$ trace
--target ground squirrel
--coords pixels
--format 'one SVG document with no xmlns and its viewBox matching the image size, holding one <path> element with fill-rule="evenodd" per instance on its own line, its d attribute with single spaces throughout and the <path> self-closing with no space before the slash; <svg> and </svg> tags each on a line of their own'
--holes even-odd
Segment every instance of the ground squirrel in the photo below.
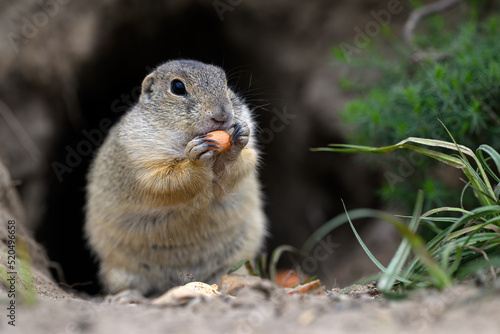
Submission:
<svg viewBox="0 0 500 334">
<path fill-rule="evenodd" d="M 178 60 L 164 63 L 144 79 L 139 100 L 110 131 L 92 163 L 88 177 L 85 232 L 91 248 L 100 262 L 100 278 L 108 293 L 117 293 L 123 290 L 135 290 L 144 295 L 161 293 L 174 286 L 186 283 L 190 279 L 217 284 L 219 278 L 240 261 L 253 258 L 261 249 L 266 232 L 266 223 L 262 208 L 261 193 L 257 176 L 258 152 L 255 146 L 255 125 L 248 107 L 227 85 L 225 73 L 221 68 L 190 60 Z M 227 151 L 219 153 L 217 143 L 202 135 L 215 130 L 225 130 L 231 134 L 231 146 Z"/>
</svg>

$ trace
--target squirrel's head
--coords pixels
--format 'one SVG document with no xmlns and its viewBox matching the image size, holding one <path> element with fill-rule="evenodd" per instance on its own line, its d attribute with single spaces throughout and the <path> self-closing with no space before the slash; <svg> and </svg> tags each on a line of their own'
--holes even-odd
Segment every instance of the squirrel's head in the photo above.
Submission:
<svg viewBox="0 0 500 334">
<path fill-rule="evenodd" d="M 168 127 L 172 130 L 178 130 L 183 132 L 191 138 L 215 130 L 227 130 L 234 121 L 235 116 L 241 103 L 239 99 L 228 87 L 225 73 L 221 68 L 196 61 L 188 60 L 178 60 L 167 62 L 158 67 L 144 79 L 139 103 L 142 112 L 148 114 L 148 118 L 163 128 Z"/>
</svg>

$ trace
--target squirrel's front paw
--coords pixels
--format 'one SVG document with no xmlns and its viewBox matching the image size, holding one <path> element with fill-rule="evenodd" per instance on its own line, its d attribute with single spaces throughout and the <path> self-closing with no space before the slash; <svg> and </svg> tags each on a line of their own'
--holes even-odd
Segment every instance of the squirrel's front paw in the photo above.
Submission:
<svg viewBox="0 0 500 334">
<path fill-rule="evenodd" d="M 200 136 L 191 140 L 187 145 L 185 151 L 185 156 L 190 160 L 195 162 L 200 161 L 207 161 L 211 159 L 214 155 L 218 151 L 219 147 L 218 143 L 216 141 L 209 139 L 203 137 L 205 136 Z"/>
<path fill-rule="evenodd" d="M 246 122 L 242 122 L 240 123 L 238 122 L 233 124 L 230 128 L 234 128 L 233 132 L 230 137 L 231 147 L 231 148 L 234 152 L 235 150 L 239 152 L 242 149 L 248 144 L 250 133 L 250 129 L 247 123 Z"/>
</svg>

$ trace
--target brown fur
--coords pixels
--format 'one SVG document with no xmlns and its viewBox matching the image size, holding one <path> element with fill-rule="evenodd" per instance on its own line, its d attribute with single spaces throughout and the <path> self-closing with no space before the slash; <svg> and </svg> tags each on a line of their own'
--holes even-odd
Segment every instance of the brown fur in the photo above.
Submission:
<svg viewBox="0 0 500 334">
<path fill-rule="evenodd" d="M 154 291 L 161 292 L 173 286 L 185 283 L 189 274 L 193 279 L 212 283 L 241 260 L 253 258 L 261 249 L 266 230 L 257 175 L 258 154 L 254 145 L 254 125 L 248 108 L 227 86 L 224 72 L 219 68 L 197 62 L 181 60 L 168 62 L 159 67 L 144 79 L 140 101 L 113 127 L 91 166 L 87 191 L 86 220 L 85 230 L 91 247 L 101 262 L 100 277 L 106 289 L 113 293 L 133 288 L 144 294 Z M 242 127 L 241 135 L 232 137 L 230 150 L 216 154 L 198 136 L 219 129 L 230 131 L 234 121 Z M 177 96 L 171 90 L 171 83 L 175 78 L 185 84 L 187 96 Z"/>
</svg>

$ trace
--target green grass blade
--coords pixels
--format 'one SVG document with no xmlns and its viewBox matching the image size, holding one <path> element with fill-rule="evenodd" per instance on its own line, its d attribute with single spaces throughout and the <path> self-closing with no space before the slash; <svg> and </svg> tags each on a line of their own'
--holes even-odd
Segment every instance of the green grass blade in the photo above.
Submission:
<svg viewBox="0 0 500 334">
<path fill-rule="evenodd" d="M 463 171 L 469 180 L 474 191 L 476 195 L 479 199 L 483 205 L 492 205 L 496 204 L 496 200 L 493 188 L 492 187 L 486 174 L 482 168 L 479 161 L 477 161 L 479 170 L 481 175 L 472 167 L 466 159 L 464 159 L 463 162 L 466 167 Z"/>
<path fill-rule="evenodd" d="M 406 225 L 402 224 L 397 224 L 396 226 L 401 233 L 403 234 L 410 244 L 414 253 L 418 258 L 418 259 L 426 268 L 435 281 L 437 287 L 441 289 L 451 285 L 452 281 L 449 276 L 438 264 L 427 250 L 424 243 L 420 237 L 415 233 L 411 232 Z"/>
<path fill-rule="evenodd" d="M 335 229 L 344 224 L 348 222 L 348 216 L 344 213 L 333 218 L 324 224 L 313 233 L 304 243 L 301 249 L 304 253 L 309 254 L 313 249 L 318 242 L 320 240 L 330 233 Z M 378 217 L 381 213 L 377 210 L 369 209 L 356 209 L 349 212 L 350 218 L 354 220 L 357 219 Z"/>
<path fill-rule="evenodd" d="M 496 256 L 494 257 L 490 257 L 489 260 L 483 259 L 477 260 L 463 266 L 457 270 L 457 278 L 459 279 L 463 279 L 468 276 L 468 275 L 477 273 L 478 271 L 483 270 L 491 266 L 496 267 L 500 267 L 500 256 Z"/>
<path fill-rule="evenodd" d="M 470 221 L 477 219 L 482 219 L 486 215 L 493 213 L 500 210 L 500 207 L 496 206 L 488 207 L 477 208 L 471 211 L 466 211 L 459 208 L 448 208 L 452 211 L 461 212 L 465 211 L 463 215 L 457 219 L 456 217 L 453 223 L 438 234 L 431 240 L 426 245 L 428 251 L 434 253 L 442 243 L 449 239 L 450 234 L 452 234 L 456 229 Z M 409 263 L 410 264 L 406 267 L 404 277 L 408 277 L 410 273 L 414 272 L 419 265 L 419 261 L 417 257 Z M 435 209 L 427 212 L 421 216 L 427 216 L 435 213 L 443 211 L 439 209 Z"/>
<path fill-rule="evenodd" d="M 494 199 L 495 199 L 494 192 L 492 187 L 480 161 L 475 154 L 473 154 L 471 150 L 467 148 L 470 153 L 468 153 L 475 161 L 478 168 L 481 176 L 469 177 L 468 172 L 466 174 L 473 185 L 477 187 Z M 463 162 L 467 165 L 469 172 L 475 173 L 475 170 L 471 167 L 462 151 L 462 147 L 456 143 L 454 138 L 442 121 L 438 119 L 438 120 L 443 126 L 450 137 L 453 141 L 455 145 L 457 150 L 463 158 Z M 495 202 L 493 199 L 493 203 L 487 199 L 487 196 L 479 196 L 482 201 L 483 205 L 491 205 Z M 478 187 L 478 183 L 481 185 Z"/>
<path fill-rule="evenodd" d="M 456 168 L 463 169 L 465 166 L 460 159 L 451 155 L 417 146 L 406 144 L 406 142 L 414 142 L 418 144 L 455 149 L 450 143 L 435 140 L 419 138 L 413 138 L 411 137 L 397 144 L 388 146 L 378 147 L 374 147 L 343 144 L 330 144 L 327 147 L 314 148 L 310 150 L 317 152 L 318 151 L 338 152 L 345 153 L 388 153 L 400 149 L 405 148 L 425 155 Z"/>
<path fill-rule="evenodd" d="M 384 273 L 388 270 L 376 259 L 376 258 L 371 252 L 362 239 L 355 228 L 350 218 L 346 208 L 344 202 L 342 201 L 343 206 L 346 213 L 347 218 L 353 232 L 359 243 L 367 255 L 374 264 Z M 409 284 L 411 282 L 399 276 L 397 276 L 397 279 L 405 283 Z"/>
<path fill-rule="evenodd" d="M 443 122 L 438 118 L 438 120 L 444 128 L 445 130 L 448 134 L 452 140 L 455 146 L 457 151 L 458 151 L 460 155 L 463 159 L 463 160 L 467 161 L 467 159 L 459 146 L 452 135 L 447 128 Z"/>
<path fill-rule="evenodd" d="M 467 189 L 471 187 L 471 185 L 470 181 L 466 183 L 466 184 L 463 188 L 460 195 L 460 204 L 461 208 L 464 208 L 464 202 L 465 194 L 467 190 Z"/>
<path fill-rule="evenodd" d="M 471 212 L 461 208 L 453 207 L 442 207 L 440 208 L 432 209 L 421 215 L 422 218 L 430 216 L 437 213 L 444 212 L 460 212 L 465 214 L 469 214 Z"/>
<path fill-rule="evenodd" d="M 495 199 L 495 194 L 481 163 L 472 150 L 462 145 L 457 144 L 449 132 L 448 132 L 453 141 L 453 143 L 443 141 L 421 138 L 410 137 L 394 145 L 379 147 L 372 147 L 356 145 L 340 144 L 328 144 L 329 147 L 312 149 L 312 151 L 325 151 L 349 153 L 386 153 L 391 152 L 397 149 L 406 148 L 433 158 L 439 161 L 457 168 L 462 169 L 468 178 L 475 187 L 482 190 L 487 196 L 480 193 L 478 194 L 481 200 L 485 205 L 489 205 L 493 204 L 491 198 Z M 410 142 L 428 146 L 445 148 L 451 150 L 458 151 L 462 158 L 460 158 L 440 152 L 421 147 L 406 144 Z M 470 166 L 465 155 L 468 155 L 473 158 L 477 165 L 479 170 L 479 174 Z"/>
<path fill-rule="evenodd" d="M 304 252 L 297 248 L 289 245 L 281 245 L 274 250 L 272 254 L 269 266 L 269 270 L 270 280 L 274 282 L 276 282 L 277 265 L 282 254 L 287 251 L 290 252 L 306 257 L 309 254 L 305 254 Z"/>
<path fill-rule="evenodd" d="M 449 267 L 447 272 L 450 276 L 454 275 L 460 266 L 462 258 L 463 248 L 461 247 L 457 247 L 454 261 L 453 262 Z"/>
<path fill-rule="evenodd" d="M 475 156 L 473 152 L 468 147 L 444 141 L 431 139 L 413 137 L 409 137 L 396 144 L 382 147 L 374 147 L 357 145 L 343 144 L 329 144 L 328 147 L 318 148 L 312 148 L 311 151 L 330 151 L 334 152 L 357 153 L 388 153 L 401 148 L 405 148 L 405 145 L 410 146 L 406 143 L 412 143 L 424 145 L 432 147 L 439 147 L 455 151 L 457 151 L 457 147 L 464 153 L 474 158 Z"/>
<path fill-rule="evenodd" d="M 495 150 L 491 147 L 483 144 L 476 150 L 476 154 L 481 163 L 489 174 L 494 178 L 497 183 L 500 183 L 500 154 Z M 493 171 L 487 163 L 485 158 L 484 157 L 483 152 L 485 152 L 488 154 L 495 164 L 497 169 L 497 173 L 493 172 Z"/>
<path fill-rule="evenodd" d="M 441 260 L 441 266 L 448 274 L 449 276 L 449 261 L 451 253 L 456 250 L 457 246 L 454 242 L 451 242 L 443 246 L 440 256 Z"/>
<path fill-rule="evenodd" d="M 452 225 L 447 228 L 440 234 L 433 238 L 428 244 L 428 248 L 433 251 L 437 248 L 442 241 L 448 240 L 451 233 L 456 230 L 459 226 L 464 225 L 468 222 L 475 219 L 479 218 L 479 219 L 486 215 L 500 213 L 500 206 L 496 205 L 494 206 L 482 207 L 471 210 L 469 213 L 465 214 L 454 222 Z"/>
<path fill-rule="evenodd" d="M 407 260 L 410 253 L 410 247 L 408 239 L 404 238 L 401 243 L 399 247 L 388 266 L 387 270 L 381 277 L 378 282 L 378 287 L 381 292 L 388 293 L 391 291 L 396 281 L 398 276 Z M 419 191 L 416 202 L 411 222 L 410 223 L 410 231 L 415 232 L 418 226 L 419 219 L 421 212 L 423 204 L 423 192 Z"/>
<path fill-rule="evenodd" d="M 489 225 L 497 226 L 493 223 L 497 223 L 500 222 L 500 217 L 496 217 L 491 219 L 490 219 L 486 222 L 482 224 L 476 224 L 451 233 L 448 237 L 447 240 L 452 240 L 462 235 L 486 228 Z"/>
<path fill-rule="evenodd" d="M 447 233 L 443 239 L 444 240 L 448 240 L 452 232 L 459 226 L 463 225 L 469 221 L 478 218 L 482 218 L 488 215 L 496 215 L 500 214 L 500 205 L 494 205 L 492 206 L 485 206 L 473 209 L 469 215 L 465 215 L 458 219 L 448 230 L 447 228 Z"/>
</svg>

